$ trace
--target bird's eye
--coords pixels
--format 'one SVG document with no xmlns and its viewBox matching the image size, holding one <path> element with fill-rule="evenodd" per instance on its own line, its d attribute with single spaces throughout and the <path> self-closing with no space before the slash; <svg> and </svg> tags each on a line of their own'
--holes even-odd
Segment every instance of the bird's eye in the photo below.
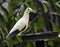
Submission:
<svg viewBox="0 0 60 47">
<path fill-rule="evenodd" d="M 28 10 L 29 10 L 29 9 L 28 8 Z"/>
</svg>

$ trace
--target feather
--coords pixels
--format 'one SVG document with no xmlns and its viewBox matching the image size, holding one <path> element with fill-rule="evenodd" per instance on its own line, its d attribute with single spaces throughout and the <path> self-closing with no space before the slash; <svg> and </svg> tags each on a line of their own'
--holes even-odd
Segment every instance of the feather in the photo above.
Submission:
<svg viewBox="0 0 60 47">
<path fill-rule="evenodd" d="M 20 34 L 24 32 L 28 27 L 29 17 L 29 13 L 33 11 L 32 9 L 28 7 L 25 11 L 23 17 L 17 21 L 17 22 L 14 26 L 10 31 L 8 35 L 7 34 L 6 39 L 10 38 L 14 36 L 20 32 Z"/>
</svg>

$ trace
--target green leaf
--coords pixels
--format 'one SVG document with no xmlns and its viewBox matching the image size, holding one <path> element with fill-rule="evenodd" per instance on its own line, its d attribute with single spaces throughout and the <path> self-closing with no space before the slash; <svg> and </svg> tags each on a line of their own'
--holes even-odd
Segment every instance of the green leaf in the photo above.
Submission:
<svg viewBox="0 0 60 47">
<path fill-rule="evenodd" d="M 53 40 L 49 40 L 48 43 L 48 45 L 53 46 L 54 46 Z"/>
<path fill-rule="evenodd" d="M 48 47 L 47 44 L 46 40 L 44 43 L 44 47 Z"/>
<path fill-rule="evenodd" d="M 21 38 L 21 36 L 16 35 L 16 37 L 21 44 L 23 41 Z"/>
<path fill-rule="evenodd" d="M 8 3 L 8 8 L 9 16 L 12 16 L 14 13 L 12 4 L 14 3 L 11 1 Z"/>
<path fill-rule="evenodd" d="M 39 24 L 35 22 L 34 25 L 34 31 L 37 32 L 38 28 L 37 24 Z"/>
<path fill-rule="evenodd" d="M 2 27 L 6 32 L 7 34 L 7 30 L 8 31 L 6 22 L 4 18 L 4 16 L 0 15 L 0 24 Z"/>
<path fill-rule="evenodd" d="M 55 24 L 57 23 L 51 22 L 52 23 L 53 31 L 56 32 L 60 32 L 59 29 L 59 27 Z"/>
<path fill-rule="evenodd" d="M 6 42 L 8 46 L 9 47 L 13 47 L 13 41 L 14 40 L 10 39 L 7 41 Z"/>
<path fill-rule="evenodd" d="M 43 29 L 45 26 L 43 19 L 43 17 L 41 15 L 38 19 L 38 27 L 41 29 Z"/>
<path fill-rule="evenodd" d="M 30 7 L 36 11 L 37 11 L 37 10 L 34 4 L 33 0 L 30 0 Z"/>
<path fill-rule="evenodd" d="M 31 42 L 27 42 L 26 47 L 32 47 L 33 45 L 33 43 Z"/>
</svg>

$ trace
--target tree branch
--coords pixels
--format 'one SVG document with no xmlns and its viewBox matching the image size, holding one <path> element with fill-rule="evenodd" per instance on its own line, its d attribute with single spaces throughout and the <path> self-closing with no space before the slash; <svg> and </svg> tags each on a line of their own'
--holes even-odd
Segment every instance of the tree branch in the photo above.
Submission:
<svg viewBox="0 0 60 47">
<path fill-rule="evenodd" d="M 54 40 L 58 38 L 58 32 L 41 32 L 32 34 L 27 34 L 23 35 L 22 33 L 22 40 L 27 41 L 31 41 L 44 40 L 50 40 L 50 39 Z"/>
</svg>

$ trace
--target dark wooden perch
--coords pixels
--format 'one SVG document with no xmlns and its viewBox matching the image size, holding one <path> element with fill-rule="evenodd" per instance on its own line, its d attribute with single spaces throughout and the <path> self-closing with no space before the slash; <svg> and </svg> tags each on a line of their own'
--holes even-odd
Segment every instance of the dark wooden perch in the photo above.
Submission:
<svg viewBox="0 0 60 47">
<path fill-rule="evenodd" d="M 58 38 L 58 32 L 38 32 L 40 33 L 30 34 L 22 35 L 22 40 L 27 41 L 31 41 L 44 40 L 51 40 L 49 39 L 54 40 Z"/>
</svg>

